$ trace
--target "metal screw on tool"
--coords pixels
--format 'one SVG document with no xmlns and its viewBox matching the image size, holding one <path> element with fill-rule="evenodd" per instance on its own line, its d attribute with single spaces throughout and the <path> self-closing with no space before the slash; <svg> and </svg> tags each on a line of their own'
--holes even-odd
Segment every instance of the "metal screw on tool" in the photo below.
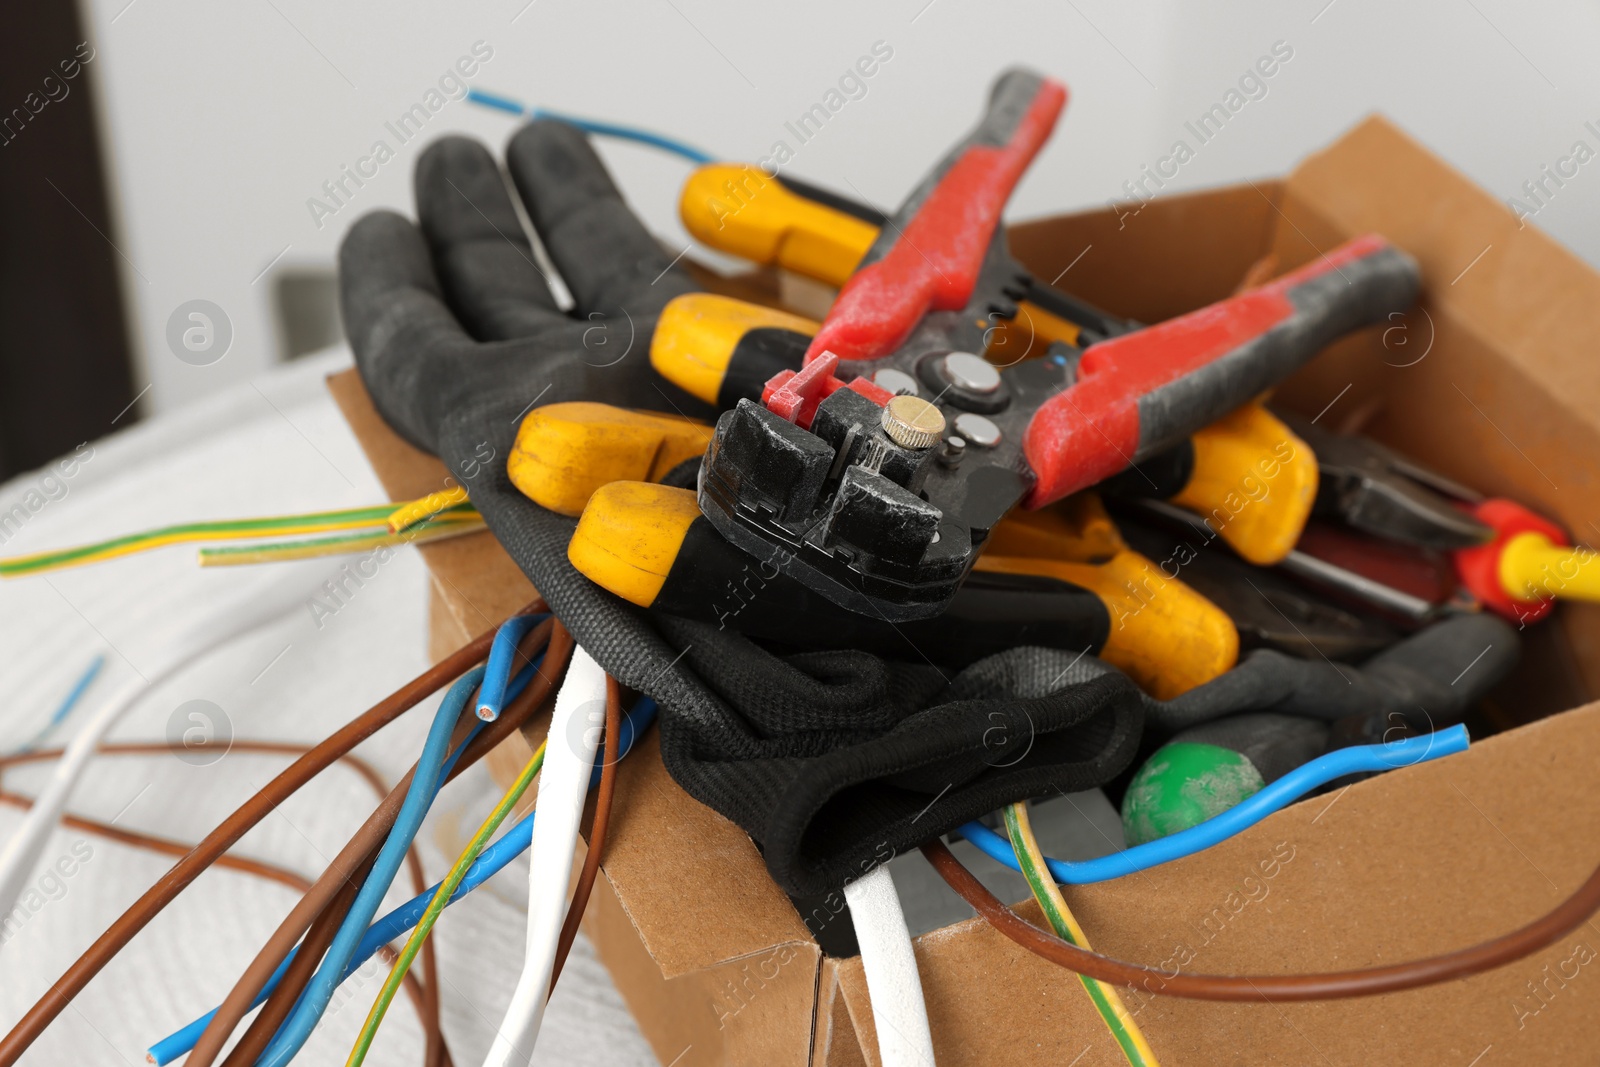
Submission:
<svg viewBox="0 0 1600 1067">
<path fill-rule="evenodd" d="M 898 395 L 918 396 L 920 391 L 916 379 L 906 372 L 891 367 L 877 371 L 873 376 L 873 383 L 886 391 Z"/>
<path fill-rule="evenodd" d="M 999 371 L 991 364 L 976 354 L 958 351 L 947 354 L 940 363 L 940 369 L 946 380 L 959 389 L 978 394 L 990 394 L 999 389 L 1001 382 Z"/>
<path fill-rule="evenodd" d="M 998 445 L 1002 438 L 1002 431 L 992 420 L 972 412 L 963 412 L 954 419 L 954 430 L 970 444 L 985 448 L 992 448 Z"/>
<path fill-rule="evenodd" d="M 938 463 L 947 469 L 953 469 L 959 465 L 965 452 L 966 444 L 965 439 L 953 435 L 945 438 L 943 448 L 938 457 Z"/>
<path fill-rule="evenodd" d="M 945 429 L 945 417 L 935 405 L 916 396 L 895 396 L 884 406 L 881 425 L 890 439 L 902 447 L 910 449 L 926 449 L 938 442 Z"/>
</svg>

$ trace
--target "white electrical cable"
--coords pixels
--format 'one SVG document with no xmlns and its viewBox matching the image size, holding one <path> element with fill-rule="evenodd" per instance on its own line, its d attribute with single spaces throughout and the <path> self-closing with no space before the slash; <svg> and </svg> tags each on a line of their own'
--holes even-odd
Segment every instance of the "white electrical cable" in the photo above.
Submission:
<svg viewBox="0 0 1600 1067">
<path fill-rule="evenodd" d="M 74 788 L 109 731 L 149 691 L 233 639 L 262 626 L 303 605 L 307 594 L 315 587 L 300 581 L 278 581 L 264 591 L 258 583 L 246 588 L 247 595 L 232 599 L 229 610 L 208 613 L 182 633 L 187 640 L 173 642 L 178 648 L 144 676 L 128 680 L 82 724 L 55 765 L 47 785 L 27 811 L 20 826 L 0 851 L 0 915 L 9 914 L 25 888 Z M 327 578 L 326 563 L 310 567 L 301 564 L 295 571 Z"/>
<path fill-rule="evenodd" d="M 869 994 L 882 1067 L 935 1067 L 929 1023 L 913 946 L 888 866 L 880 865 L 864 876 L 846 885 L 844 892 L 858 940 Z"/>
<path fill-rule="evenodd" d="M 545 1007 L 558 940 L 565 913 L 574 850 L 604 718 L 607 675 L 585 650 L 576 646 L 555 703 L 537 794 L 537 813 L 530 851 L 530 881 L 526 953 L 523 970 L 484 1067 L 505 1067 L 530 1063 Z"/>
</svg>

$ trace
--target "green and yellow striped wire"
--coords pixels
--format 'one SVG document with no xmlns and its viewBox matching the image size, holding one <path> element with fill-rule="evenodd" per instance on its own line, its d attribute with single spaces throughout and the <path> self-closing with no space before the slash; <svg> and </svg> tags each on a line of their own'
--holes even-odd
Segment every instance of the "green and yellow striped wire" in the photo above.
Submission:
<svg viewBox="0 0 1600 1067">
<path fill-rule="evenodd" d="M 386 523 L 389 532 L 397 534 L 414 525 L 427 519 L 468 504 L 468 495 L 463 488 L 458 486 L 436 492 L 426 497 L 408 502 L 395 509 L 387 516 Z"/>
<path fill-rule="evenodd" d="M 509 790 L 476 832 L 441 883 L 395 961 L 368 1015 L 346 1062 L 346 1067 L 358 1067 L 364 1060 L 385 1014 L 422 945 L 469 869 L 542 768 L 547 743 L 542 741 Z"/>
<path fill-rule="evenodd" d="M 387 545 L 423 544 L 484 530 L 484 524 L 473 513 L 465 516 L 441 516 L 413 524 L 400 533 L 373 531 L 324 537 L 216 548 L 208 547 L 199 550 L 199 562 L 202 567 L 241 565 L 311 558 L 337 554 L 361 552 Z"/>
<path fill-rule="evenodd" d="M 1065 899 L 1047 869 L 1045 858 L 1032 829 L 1025 801 L 1007 806 L 1004 813 L 1007 830 L 1022 872 L 1048 922 L 1057 936 L 1086 950 L 1091 949 L 1087 938 L 1068 907 Z M 1159 1067 L 1157 1059 L 1114 987 L 1085 975 L 1078 975 L 1091 1000 L 1131 1067 Z"/>
<path fill-rule="evenodd" d="M 234 549 L 210 549 L 201 551 L 201 565 L 237 564 L 361 551 L 384 543 L 397 545 L 466 533 L 482 527 L 481 519 L 462 493 L 441 493 L 402 505 L 391 503 L 366 507 L 290 515 L 174 524 L 73 547 L 0 559 L 0 577 L 19 577 L 109 560 L 173 544 L 294 537 L 310 534 L 349 533 L 349 536 L 293 541 L 276 541 Z M 405 525 L 393 526 L 390 521 L 404 515 Z"/>
</svg>

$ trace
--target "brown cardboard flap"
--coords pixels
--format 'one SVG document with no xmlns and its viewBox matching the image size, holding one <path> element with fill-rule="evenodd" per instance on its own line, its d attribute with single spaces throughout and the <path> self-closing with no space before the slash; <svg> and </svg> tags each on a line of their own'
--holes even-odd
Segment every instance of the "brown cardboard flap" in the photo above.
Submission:
<svg viewBox="0 0 1600 1067">
<path fill-rule="evenodd" d="M 1409 348 L 1392 347 L 1374 352 L 1388 405 L 1373 429 L 1431 461 L 1449 465 L 1457 433 L 1439 432 L 1438 420 L 1447 417 L 1484 442 L 1490 470 L 1460 471 L 1465 480 L 1489 492 L 1510 495 L 1555 515 L 1587 537 L 1598 535 L 1586 526 L 1600 504 L 1600 456 L 1571 444 L 1600 433 L 1600 362 L 1592 358 L 1594 339 L 1600 331 L 1600 276 L 1534 226 L 1520 227 L 1508 209 L 1383 119 L 1375 116 L 1296 169 L 1285 186 L 1284 214 L 1274 245 L 1286 266 L 1305 261 L 1332 242 L 1368 231 L 1379 231 L 1416 256 L 1423 268 L 1425 317 L 1390 335 L 1393 341 L 1414 330 Z M 1421 356 L 1430 336 L 1433 349 Z"/>
<path fill-rule="evenodd" d="M 840 971 L 841 967 L 851 967 L 857 973 L 853 981 L 864 987 L 864 978 L 860 972 L 859 959 L 841 960 L 825 957 L 820 970 L 816 1000 L 816 1024 L 813 1042 L 812 1067 L 867 1067 L 866 1048 L 876 1049 L 876 1041 L 858 1034 L 853 1024 L 851 1012 L 843 992 Z"/>
<path fill-rule="evenodd" d="M 1577 408 L 1594 421 L 1600 417 L 1583 399 L 1600 395 L 1600 362 L 1592 358 L 1594 340 L 1600 327 L 1600 276 L 1536 226 L 1521 224 L 1506 206 L 1382 118 L 1374 115 L 1328 148 L 1298 165 L 1287 182 L 1287 204 L 1304 204 L 1349 232 L 1380 231 L 1418 256 L 1427 279 L 1431 306 L 1447 309 L 1548 388 L 1552 402 Z"/>
<path fill-rule="evenodd" d="M 1257 182 L 1120 205 L 1101 210 L 1028 221 L 1008 227 L 1011 251 L 1035 276 L 1108 311 L 1151 324 L 1226 297 L 1266 247 L 1275 223 L 1281 183 L 1275 179 Z"/>
<path fill-rule="evenodd" d="M 1600 805 L 1594 804 L 1594 767 L 1600 766 L 1600 703 L 1475 743 L 1468 752 L 1359 783 L 1342 792 L 1307 799 L 1208 851 L 1118 881 L 1064 890 L 1096 950 L 1123 958 L 1195 973 L 1294 973 L 1380 965 L 1468 946 L 1528 922 L 1573 891 L 1600 860 Z M 1600 1039 L 1600 931 L 1586 925 L 1540 955 L 1461 982 L 1377 998 L 1287 1005 L 1219 1004 L 1125 993 L 1125 999 L 1164 1064 L 1467 1064 L 1491 1045 L 1502 1063 L 1589 1062 Z M 1077 1067 L 1123 1063 L 1074 976 L 1023 951 L 979 919 L 921 936 L 916 945 L 942 1067 L 1000 1063 L 1061 1066 L 1083 1053 Z M 850 994 L 850 971 L 841 965 L 840 980 Z"/>
<path fill-rule="evenodd" d="M 638 936 L 638 929 L 607 877 L 598 880 L 584 927 L 660 1062 L 675 1067 L 709 1067 L 726 1064 L 758 1064 L 776 1067 L 805 1067 L 811 1060 L 812 1008 L 822 955 L 814 944 L 784 944 L 752 957 L 664 978 L 657 963 Z M 677 923 L 680 927 L 699 918 L 689 901 Z"/>
<path fill-rule="evenodd" d="M 664 974 L 669 978 L 696 969 L 763 953 L 783 943 L 803 942 L 808 951 L 815 946 L 793 905 L 773 883 L 748 836 L 734 824 L 688 796 L 666 772 L 660 759 L 657 735 L 653 730 L 641 740 L 639 750 L 628 760 L 629 774 L 620 777 L 603 866 L 621 901 Z"/>
</svg>

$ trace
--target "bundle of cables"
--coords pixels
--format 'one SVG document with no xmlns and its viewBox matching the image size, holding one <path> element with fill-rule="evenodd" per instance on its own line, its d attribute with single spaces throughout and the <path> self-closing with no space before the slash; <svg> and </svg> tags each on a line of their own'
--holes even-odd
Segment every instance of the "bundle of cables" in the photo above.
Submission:
<svg viewBox="0 0 1600 1067">
<path fill-rule="evenodd" d="M 301 1049 L 345 977 L 408 931 L 348 1062 L 362 1062 L 395 993 L 406 986 L 425 1017 L 426 1064 L 450 1063 L 440 1030 L 428 936 L 445 909 L 532 847 L 527 963 L 490 1063 L 527 1062 L 548 993 L 569 950 L 599 869 L 619 761 L 655 717 L 654 701 L 642 697 L 624 716 L 622 691 L 536 602 L 490 635 L 479 638 L 311 749 L 235 741 L 241 752 L 299 753 L 298 759 L 194 848 L 69 816 L 75 825 L 182 858 L 86 952 L 0 1043 L 0 1063 L 14 1063 L 47 1024 L 124 945 L 203 871 L 214 864 L 244 870 L 296 887 L 304 894 L 220 1006 L 150 1047 L 150 1061 L 164 1065 L 188 1052 L 190 1064 L 213 1064 L 243 1017 L 258 1004 L 262 1008 L 224 1062 L 285 1064 Z M 270 864 L 228 855 L 228 851 L 251 826 L 327 767 L 341 760 L 354 766 L 385 795 L 378 808 L 317 880 L 310 884 Z M 412 842 L 440 788 L 528 722 L 547 699 L 565 670 L 556 700 L 551 736 L 574 741 L 539 747 L 442 880 L 425 890 Z M 416 765 L 393 789 L 386 790 L 370 769 L 350 755 L 351 748 L 452 679 Z M 587 855 L 568 904 L 568 877 L 587 792 L 598 791 Z M 381 917 L 374 918 L 384 895 L 408 859 L 417 895 Z M 534 811 L 494 837 L 537 775 L 540 779 L 537 831 Z M 596 761 L 599 731 L 583 728 L 585 717 L 604 707 L 604 751 Z M 27 751 L 0 760 L 0 766 L 56 758 L 57 751 Z M 165 745 L 121 745 L 104 748 L 108 754 L 165 750 Z M 428 985 L 420 987 L 409 968 L 421 956 Z M 28 799 L 0 792 L 0 802 L 26 806 Z"/>
</svg>

